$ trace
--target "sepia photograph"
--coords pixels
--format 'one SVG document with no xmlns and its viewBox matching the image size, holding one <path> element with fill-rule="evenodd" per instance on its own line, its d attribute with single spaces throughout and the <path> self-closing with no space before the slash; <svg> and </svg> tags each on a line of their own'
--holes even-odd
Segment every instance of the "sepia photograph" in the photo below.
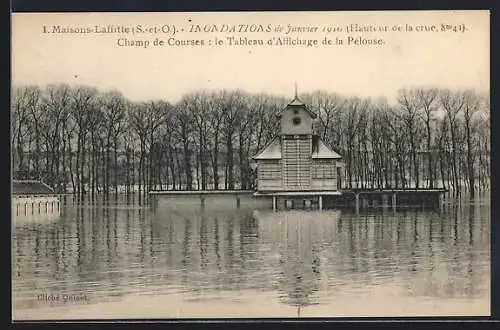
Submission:
<svg viewBox="0 0 500 330">
<path fill-rule="evenodd" d="M 50 13 L 12 13 L 10 141 L 11 173 L 11 279 L 12 321 L 264 318 L 286 319 L 360 317 L 490 316 L 490 186 L 490 12 L 485 10 L 423 11 Z"/>
</svg>

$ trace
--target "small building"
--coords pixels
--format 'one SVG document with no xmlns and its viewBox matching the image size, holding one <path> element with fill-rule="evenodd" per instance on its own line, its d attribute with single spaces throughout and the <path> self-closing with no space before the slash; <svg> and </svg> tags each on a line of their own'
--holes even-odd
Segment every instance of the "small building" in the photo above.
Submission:
<svg viewBox="0 0 500 330">
<path fill-rule="evenodd" d="M 51 216 L 60 214 L 60 198 L 51 187 L 40 181 L 34 180 L 13 180 L 12 185 L 12 213 L 13 217 Z"/>
<path fill-rule="evenodd" d="M 304 103 L 296 97 L 277 115 L 280 122 L 280 133 L 253 158 L 257 164 L 257 190 L 254 196 L 272 196 L 274 210 L 281 201 L 286 207 L 307 207 L 317 202 L 321 210 L 323 196 L 341 195 L 342 177 L 343 168 L 342 157 L 323 141 L 319 135 L 319 121 L 316 114 L 308 109 Z"/>
</svg>

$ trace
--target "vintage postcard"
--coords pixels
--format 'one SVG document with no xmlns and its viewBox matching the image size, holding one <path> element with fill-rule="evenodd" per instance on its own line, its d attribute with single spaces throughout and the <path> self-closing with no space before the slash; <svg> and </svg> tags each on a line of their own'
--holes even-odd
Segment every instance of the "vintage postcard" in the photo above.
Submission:
<svg viewBox="0 0 500 330">
<path fill-rule="evenodd" d="M 485 316 L 490 314 L 490 16 L 488 11 L 369 11 L 359 12 L 60 13 L 12 13 L 11 163 L 12 167 L 12 320 L 27 320 L 357 317 L 374 316 Z"/>
</svg>

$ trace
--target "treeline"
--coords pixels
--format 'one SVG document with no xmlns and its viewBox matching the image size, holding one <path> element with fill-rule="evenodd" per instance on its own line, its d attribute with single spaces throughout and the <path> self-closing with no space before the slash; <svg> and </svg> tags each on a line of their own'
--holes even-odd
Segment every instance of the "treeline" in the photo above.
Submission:
<svg viewBox="0 0 500 330">
<path fill-rule="evenodd" d="M 278 132 L 280 126 L 275 115 L 291 100 L 264 94 L 251 94 L 236 90 L 224 90 L 217 92 L 198 92 L 187 94 L 176 105 L 166 101 L 130 102 L 118 91 L 100 92 L 95 88 L 84 86 L 50 85 L 43 88 L 36 86 L 13 87 L 11 105 L 11 138 L 13 169 L 15 178 L 35 178 L 43 180 L 60 192 L 72 192 L 76 197 L 93 199 L 100 194 L 106 198 L 111 195 L 139 193 L 139 200 L 144 200 L 151 189 L 186 190 L 223 189 L 253 189 L 255 172 L 250 156 L 262 149 Z M 343 96 L 319 91 L 299 96 L 320 117 L 322 138 L 345 158 L 345 186 L 350 187 L 444 187 L 458 192 L 466 186 L 471 193 L 489 187 L 489 156 L 490 152 L 489 97 L 470 91 L 457 91 L 430 89 L 403 89 L 399 91 L 398 104 L 390 105 L 385 101 Z"/>
</svg>

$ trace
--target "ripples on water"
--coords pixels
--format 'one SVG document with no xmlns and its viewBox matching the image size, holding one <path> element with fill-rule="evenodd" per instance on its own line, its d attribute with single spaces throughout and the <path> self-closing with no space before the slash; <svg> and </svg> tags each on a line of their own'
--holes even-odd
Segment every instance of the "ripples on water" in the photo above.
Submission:
<svg viewBox="0 0 500 330">
<path fill-rule="evenodd" d="M 178 210 L 160 209 L 155 213 L 143 208 L 109 207 L 66 207 L 60 220 L 50 223 L 36 223 L 14 224 L 12 245 L 13 311 L 24 311 L 20 315 L 36 317 L 38 311 L 66 309 L 66 315 L 92 305 L 99 306 L 98 313 L 112 303 L 129 302 L 149 301 L 154 306 L 154 297 L 176 297 L 177 313 L 184 303 L 202 302 L 207 306 L 218 301 L 219 305 L 238 309 L 241 315 L 259 317 L 250 310 L 250 298 L 256 306 L 269 304 L 277 307 L 273 316 L 297 316 L 296 308 L 308 309 L 320 305 L 322 316 L 336 316 L 336 308 L 353 305 L 353 313 L 363 314 L 363 303 L 379 304 L 379 308 L 388 307 L 384 314 L 390 316 L 398 311 L 387 302 L 410 304 L 414 301 L 431 303 L 437 314 L 440 307 L 458 301 L 484 301 L 484 314 L 489 314 L 490 260 L 490 204 L 480 200 L 449 209 L 443 213 L 428 211 L 410 211 L 358 214 L 346 211 L 290 211 L 274 213 L 266 210 Z M 85 300 L 78 303 L 47 303 L 39 294 L 64 294 L 85 296 Z M 110 312 L 112 317 L 127 317 L 117 312 Z M 160 313 L 155 317 L 169 317 Z"/>
</svg>

